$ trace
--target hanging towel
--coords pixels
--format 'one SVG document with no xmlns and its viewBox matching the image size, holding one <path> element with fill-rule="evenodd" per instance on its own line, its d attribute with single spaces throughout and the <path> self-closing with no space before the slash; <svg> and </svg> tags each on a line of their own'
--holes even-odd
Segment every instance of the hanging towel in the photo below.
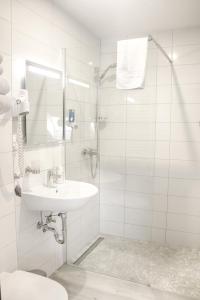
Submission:
<svg viewBox="0 0 200 300">
<path fill-rule="evenodd" d="M 117 50 L 117 74 L 116 87 L 119 89 L 131 89 L 144 88 L 145 71 L 146 65 L 147 56 L 148 40 L 148 36 L 143 38 L 139 38 L 135 39 L 125 40 L 118 41 Z"/>
</svg>

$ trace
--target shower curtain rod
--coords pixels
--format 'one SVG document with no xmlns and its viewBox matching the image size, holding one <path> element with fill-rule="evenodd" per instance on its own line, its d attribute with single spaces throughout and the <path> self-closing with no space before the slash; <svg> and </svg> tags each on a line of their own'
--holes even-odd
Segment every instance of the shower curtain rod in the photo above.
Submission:
<svg viewBox="0 0 200 300">
<path fill-rule="evenodd" d="M 167 59 L 170 63 L 171 65 L 173 62 L 173 61 L 162 47 L 151 35 L 148 36 L 148 40 L 150 43 L 150 41 L 154 42 L 154 43 Z M 101 75 L 99 78 L 101 80 L 102 80 L 110 69 L 118 67 L 117 66 L 117 64 L 115 63 L 110 65 L 109 65 Z"/>
</svg>

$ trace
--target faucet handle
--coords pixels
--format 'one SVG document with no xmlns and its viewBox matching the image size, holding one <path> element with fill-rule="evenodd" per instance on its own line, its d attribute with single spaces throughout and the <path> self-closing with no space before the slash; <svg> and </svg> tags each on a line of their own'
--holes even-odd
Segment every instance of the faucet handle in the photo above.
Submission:
<svg viewBox="0 0 200 300">
<path fill-rule="evenodd" d="M 56 220 L 53 218 L 52 214 L 46 217 L 46 222 L 47 224 L 52 223 L 56 223 Z"/>
<path fill-rule="evenodd" d="M 29 166 L 28 165 L 25 169 L 25 173 L 26 175 L 31 173 L 34 174 L 40 174 L 40 169 L 38 168 L 39 169 L 33 168 L 32 168 Z"/>
<path fill-rule="evenodd" d="M 46 181 L 47 179 L 46 185 L 49 187 L 56 187 L 55 180 L 55 170 L 53 169 L 48 169 L 46 175 L 47 173 Z"/>
</svg>

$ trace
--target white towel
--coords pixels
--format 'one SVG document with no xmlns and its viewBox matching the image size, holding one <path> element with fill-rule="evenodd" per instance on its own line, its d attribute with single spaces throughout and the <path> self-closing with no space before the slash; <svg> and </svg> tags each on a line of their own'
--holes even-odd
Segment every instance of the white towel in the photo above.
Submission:
<svg viewBox="0 0 200 300">
<path fill-rule="evenodd" d="M 53 300 L 57 299 L 62 300 L 68 300 L 68 296 L 66 291 L 63 286 L 56 282 L 50 279 L 34 274 L 23 271 L 16 271 L 10 274 L 8 273 L 3 273 L 0 275 L 1 291 L 1 299 L 4 300 Z"/>
<path fill-rule="evenodd" d="M 135 39 L 125 40 L 118 41 L 117 54 L 117 76 L 116 87 L 119 89 L 131 89 L 144 88 L 145 73 L 147 56 L 148 40 L 148 36 L 143 38 L 139 38 Z"/>
</svg>

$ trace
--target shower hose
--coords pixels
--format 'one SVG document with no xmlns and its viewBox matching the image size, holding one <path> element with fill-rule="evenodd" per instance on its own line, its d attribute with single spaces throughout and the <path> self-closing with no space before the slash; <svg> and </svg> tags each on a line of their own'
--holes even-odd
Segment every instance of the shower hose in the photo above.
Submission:
<svg viewBox="0 0 200 300">
<path fill-rule="evenodd" d="M 90 166 L 92 178 L 95 178 L 96 176 L 98 164 L 98 154 L 91 154 L 90 157 Z"/>
</svg>

